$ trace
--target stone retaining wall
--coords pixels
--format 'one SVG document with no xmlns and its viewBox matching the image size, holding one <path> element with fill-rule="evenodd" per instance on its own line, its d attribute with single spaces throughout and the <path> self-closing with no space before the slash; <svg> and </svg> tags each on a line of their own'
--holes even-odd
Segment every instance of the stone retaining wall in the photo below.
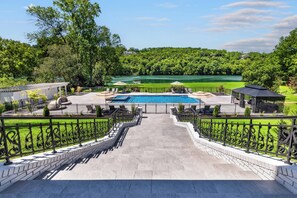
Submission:
<svg viewBox="0 0 297 198">
<path fill-rule="evenodd" d="M 74 162 L 79 159 L 101 151 L 113 147 L 118 139 L 122 133 L 126 128 L 131 127 L 137 125 L 142 116 L 142 111 L 132 122 L 117 124 L 112 130 L 109 135 L 101 139 L 97 142 L 93 142 L 95 141 L 84 143 L 81 147 L 77 146 L 73 146 L 60 149 L 55 153 L 47 152 L 13 160 L 13 164 L 6 166 L 0 163 L 0 192 L 2 191 L 14 183 L 21 180 L 31 180 L 35 178 L 46 171 L 49 171 L 57 169 L 64 164 L 68 164 Z"/>
<path fill-rule="evenodd" d="M 172 119 L 173 118 L 175 125 L 183 127 L 187 129 L 191 138 L 196 146 L 202 150 L 208 153 L 217 157 L 225 160 L 229 163 L 236 164 L 244 170 L 247 171 L 252 171 L 264 180 L 275 180 L 285 187 L 290 191 L 295 194 L 297 194 L 297 165 L 290 165 L 286 164 L 282 161 L 280 159 L 262 156 L 255 154 L 251 153 L 247 153 L 243 150 L 235 148 L 224 146 L 222 144 L 208 141 L 208 139 L 200 138 L 198 133 L 194 129 L 192 124 L 183 122 L 178 122 L 175 116 L 171 114 Z"/>
</svg>

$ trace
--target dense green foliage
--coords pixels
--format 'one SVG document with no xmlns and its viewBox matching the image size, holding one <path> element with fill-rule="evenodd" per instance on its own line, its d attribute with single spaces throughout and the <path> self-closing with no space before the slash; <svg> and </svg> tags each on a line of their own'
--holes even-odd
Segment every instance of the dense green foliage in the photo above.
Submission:
<svg viewBox="0 0 297 198">
<path fill-rule="evenodd" d="M 38 51 L 29 45 L 27 44 L 16 41 L 6 39 L 2 39 L 0 36 L 0 79 L 3 78 L 7 79 L 8 78 L 16 78 L 25 77 L 23 76 L 29 77 L 31 76 L 34 69 L 38 64 Z"/>
<path fill-rule="evenodd" d="M 97 26 L 96 19 L 101 12 L 99 4 L 84 0 L 53 0 L 53 7 L 30 6 L 27 11 L 31 15 L 36 18 L 36 25 L 40 31 L 28 35 L 30 39 L 37 42 L 37 48 L 42 50 L 44 57 L 43 62 L 36 72 L 37 76 L 41 81 L 50 82 L 58 80 L 70 81 L 74 85 L 91 85 L 104 84 L 105 76 L 111 74 L 107 71 L 121 64 L 113 64 L 118 62 L 118 59 L 114 57 L 116 53 L 115 47 L 120 47 L 120 36 L 111 34 L 108 28 L 104 26 Z"/>
<path fill-rule="evenodd" d="M 126 75 L 240 75 L 244 66 L 245 61 L 243 58 L 243 54 L 238 52 L 228 52 L 225 50 L 213 50 L 197 48 L 148 48 L 150 49 L 137 50 L 131 49 L 124 55 L 120 59 Z"/>
</svg>

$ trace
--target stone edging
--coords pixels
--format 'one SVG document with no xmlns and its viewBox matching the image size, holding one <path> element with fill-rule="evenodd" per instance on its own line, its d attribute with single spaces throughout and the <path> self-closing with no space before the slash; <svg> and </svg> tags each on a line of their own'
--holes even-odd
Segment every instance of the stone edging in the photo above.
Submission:
<svg viewBox="0 0 297 198">
<path fill-rule="evenodd" d="M 215 143 L 202 138 L 199 138 L 199 134 L 195 131 L 192 124 L 183 122 L 178 122 L 175 116 L 171 114 L 171 118 L 173 118 L 174 124 L 178 126 L 186 128 L 192 140 L 197 147 L 206 152 L 217 157 L 225 160 L 229 163 L 236 164 L 244 170 L 248 171 L 252 171 L 264 180 L 275 180 L 286 188 L 293 193 L 297 195 L 297 166 L 289 165 L 277 159 L 270 158 L 261 156 L 251 153 L 247 153 L 242 150 L 224 146 L 221 144 Z"/>
<path fill-rule="evenodd" d="M 140 110 L 140 115 L 135 118 L 132 122 L 122 123 L 115 126 L 109 134 L 97 142 L 91 141 L 83 144 L 82 147 L 77 146 L 73 146 L 62 148 L 57 150 L 57 153 L 46 152 L 13 160 L 13 164 L 5 166 L 0 162 L 0 192 L 16 182 L 26 180 L 31 180 L 37 177 L 46 171 L 49 171 L 57 169 L 62 165 L 74 162 L 79 159 L 104 150 L 113 147 L 120 136 L 125 129 L 133 126 L 137 125 L 142 116 L 142 110 Z"/>
</svg>

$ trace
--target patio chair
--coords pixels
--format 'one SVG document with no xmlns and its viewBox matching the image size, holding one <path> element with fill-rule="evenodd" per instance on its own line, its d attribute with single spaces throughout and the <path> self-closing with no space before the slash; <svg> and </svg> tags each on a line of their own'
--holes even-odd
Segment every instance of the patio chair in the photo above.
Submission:
<svg viewBox="0 0 297 198">
<path fill-rule="evenodd" d="M 196 105 L 191 105 L 191 110 L 192 108 L 195 112 L 196 110 Z"/>
<path fill-rule="evenodd" d="M 191 88 L 188 88 L 188 93 L 193 93 Z"/>
<path fill-rule="evenodd" d="M 115 88 L 111 88 L 113 89 L 110 91 L 114 93 L 115 92 Z"/>
<path fill-rule="evenodd" d="M 106 88 L 106 92 L 105 90 L 106 93 L 110 92 L 110 88 Z"/>
<path fill-rule="evenodd" d="M 117 93 L 118 92 L 118 88 L 115 88 L 114 93 Z"/>
<path fill-rule="evenodd" d="M 92 105 L 86 105 L 87 109 L 87 112 L 90 113 L 94 113 L 95 111 L 95 110 Z"/>
<path fill-rule="evenodd" d="M 173 88 L 171 88 L 171 92 L 174 93 L 176 93 Z"/>
<path fill-rule="evenodd" d="M 213 110 L 213 108 L 211 111 L 210 105 L 204 105 L 206 106 L 202 109 L 202 113 L 205 114 L 212 114 Z"/>
<path fill-rule="evenodd" d="M 185 93 L 189 93 L 188 89 L 186 88 L 184 88 Z"/>
</svg>

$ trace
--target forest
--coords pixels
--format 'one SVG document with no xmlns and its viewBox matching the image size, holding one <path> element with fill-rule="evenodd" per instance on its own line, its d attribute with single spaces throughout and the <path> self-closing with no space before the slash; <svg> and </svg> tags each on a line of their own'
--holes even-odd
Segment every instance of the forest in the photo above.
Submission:
<svg viewBox="0 0 297 198">
<path fill-rule="evenodd" d="M 12 40 L 0 38 L 0 87 L 4 87 L 35 82 L 46 82 L 65 81 L 70 82 L 72 86 L 101 86 L 109 82 L 112 76 L 121 75 L 243 75 L 243 81 L 276 90 L 280 84 L 289 84 L 296 89 L 297 57 L 297 29 L 291 31 L 289 35 L 281 38 L 271 53 L 262 53 L 254 52 L 246 53 L 212 49 L 196 48 L 182 48 L 172 47 L 139 49 L 133 48 L 127 49 L 121 42 L 120 35 L 111 33 L 108 27 L 97 25 L 95 19 L 99 17 L 101 12 L 99 4 L 88 1 L 78 0 L 69 2 L 65 0 L 54 0 L 53 7 L 30 6 L 26 12 L 35 18 L 37 32 L 27 34 L 30 44 Z"/>
</svg>

